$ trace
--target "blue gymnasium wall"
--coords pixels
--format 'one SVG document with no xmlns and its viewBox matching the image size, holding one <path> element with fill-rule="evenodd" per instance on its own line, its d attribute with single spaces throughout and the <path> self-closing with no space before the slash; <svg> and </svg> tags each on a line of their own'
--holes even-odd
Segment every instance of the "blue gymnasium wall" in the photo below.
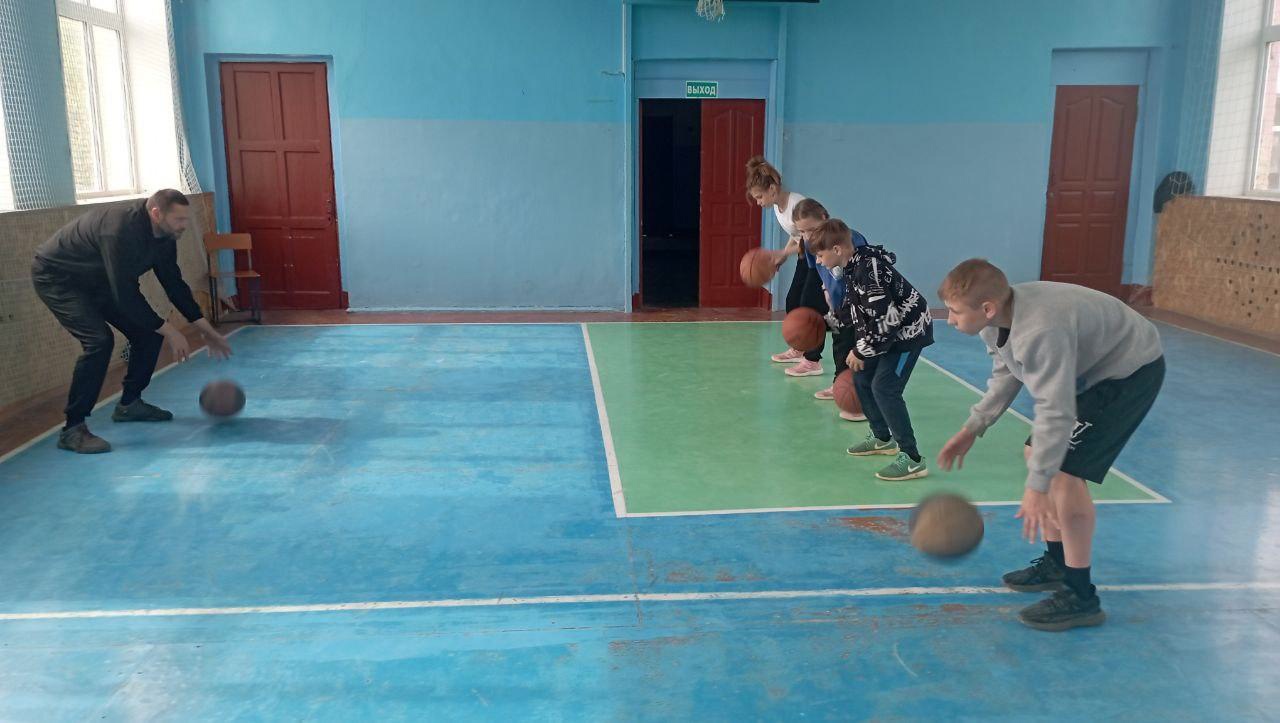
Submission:
<svg viewBox="0 0 1280 723">
<path fill-rule="evenodd" d="M 269 54 L 329 59 L 343 283 L 353 308 L 622 307 L 625 295 L 622 176 L 621 5 L 597 0 L 558 0 L 554 3 L 485 0 L 272 0 L 183 0 L 174 3 L 175 31 L 191 150 L 201 183 L 227 197 L 216 75 L 209 72 L 220 57 L 243 58 Z"/>
<path fill-rule="evenodd" d="M 1202 176 L 1214 64 L 1188 61 L 1187 48 L 1216 48 L 1218 0 L 983 0 L 942 0 L 886 3 L 845 0 L 782 6 L 730 3 L 725 21 L 712 24 L 696 17 L 689 2 L 435 0 L 371 3 L 340 0 L 178 0 L 173 7 L 183 97 L 196 169 L 205 187 L 226 194 L 215 62 L 280 54 L 329 62 L 344 282 L 354 308 L 623 308 L 634 289 L 627 177 L 629 85 L 620 74 L 632 60 L 765 60 L 779 68 L 771 112 L 782 109 L 780 145 L 769 144 L 790 186 L 823 202 L 869 236 L 898 250 L 904 271 L 930 294 L 954 261 L 981 254 L 1004 266 L 1015 281 L 1038 278 L 1055 80 L 1064 72 L 1059 50 L 1097 50 L 1089 72 L 1118 78 L 1142 61 L 1144 139 L 1135 158 L 1135 189 L 1124 281 L 1147 282 L 1152 252 L 1151 189 L 1166 172 L 1180 167 Z"/>
<path fill-rule="evenodd" d="M 1190 6 L 1210 4 L 1194 0 L 1084 0 L 1069 3 L 1017 0 L 907 2 L 903 3 L 823 3 L 818 12 L 801 10 L 790 13 L 786 119 L 785 172 L 797 190 L 823 199 L 872 240 L 898 249 L 902 267 L 930 297 L 955 261 L 982 255 L 1001 265 L 1015 282 L 1039 278 L 1054 99 L 1053 62 L 1055 49 L 1141 49 L 1153 65 L 1143 89 L 1142 131 L 1155 137 L 1152 149 L 1136 160 L 1134 192 L 1124 282 L 1148 282 L 1152 249 L 1151 195 L 1157 182 L 1181 161 L 1203 181 L 1204 145 L 1181 135 L 1196 128 L 1207 138 L 1210 93 L 1200 93 L 1201 108 L 1184 108 L 1186 44 L 1200 33 L 1216 33 L 1216 28 L 1189 27 Z M 1077 76 L 1067 82 L 1120 82 L 1126 67 L 1103 62 L 1092 77 Z M 1192 69 L 1197 88 L 1212 81 L 1214 66 Z"/>
</svg>

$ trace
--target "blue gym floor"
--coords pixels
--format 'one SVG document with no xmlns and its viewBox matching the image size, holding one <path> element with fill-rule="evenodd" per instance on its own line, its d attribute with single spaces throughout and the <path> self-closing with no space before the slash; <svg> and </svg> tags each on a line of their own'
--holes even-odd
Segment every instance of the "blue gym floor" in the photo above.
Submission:
<svg viewBox="0 0 1280 723">
<path fill-rule="evenodd" d="M 89 422 L 117 451 L 97 457 L 61 453 L 47 437 L 0 463 L 0 720 L 718 719 L 943 719 L 948 718 L 1217 720 L 1276 719 L 1280 709 L 1280 357 L 1161 325 L 1170 370 L 1163 395 L 1116 465 L 1172 502 L 1100 506 L 1094 570 L 1110 620 L 1100 628 L 1051 635 L 1021 627 L 1015 611 L 1039 598 L 997 590 L 1000 573 L 1023 565 L 1043 548 L 1020 541 L 1013 507 L 984 508 L 988 536 L 975 554 L 948 566 L 924 559 L 900 538 L 904 510 L 835 511 L 650 518 L 616 518 L 589 365 L 579 324 L 257 327 L 234 335 L 235 358 L 217 364 L 202 355 L 157 377 L 146 398 L 178 414 L 169 425 L 114 425 L 106 405 Z M 989 365 L 981 343 L 939 326 L 929 359 L 981 388 Z M 239 380 L 250 398 L 242 417 L 217 424 L 200 415 L 195 399 L 202 384 L 216 376 Z"/>
</svg>

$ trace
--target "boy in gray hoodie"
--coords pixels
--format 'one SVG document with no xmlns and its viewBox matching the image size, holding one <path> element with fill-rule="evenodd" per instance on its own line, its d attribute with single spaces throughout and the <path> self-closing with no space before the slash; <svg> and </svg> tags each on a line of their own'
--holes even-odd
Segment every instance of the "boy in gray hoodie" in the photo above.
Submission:
<svg viewBox="0 0 1280 723">
<path fill-rule="evenodd" d="M 1057 590 L 1053 596 L 1020 611 L 1020 620 L 1033 628 L 1055 631 L 1100 624 L 1106 619 L 1090 577 L 1095 511 L 1085 480 L 1099 484 L 1154 402 L 1166 371 L 1156 326 L 1114 297 L 1078 285 L 1039 281 L 1010 285 L 1001 270 L 983 259 L 970 259 L 953 268 L 938 291 L 948 310 L 948 323 L 963 333 L 981 336 L 994 363 L 986 394 L 972 407 L 969 419 L 938 453 L 938 465 L 945 470 L 961 462 L 972 445 L 1007 409 L 1024 385 L 1035 402 L 1033 430 L 1024 450 L 1028 471 L 1020 512 L 1024 536 L 1032 543 L 1039 534 L 1049 549 L 1029 567 L 1003 576 L 1005 585 L 1019 591 Z"/>
</svg>

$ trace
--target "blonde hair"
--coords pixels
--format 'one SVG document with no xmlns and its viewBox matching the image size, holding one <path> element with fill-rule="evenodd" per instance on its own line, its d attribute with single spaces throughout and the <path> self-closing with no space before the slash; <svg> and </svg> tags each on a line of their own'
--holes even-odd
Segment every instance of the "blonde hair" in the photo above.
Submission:
<svg viewBox="0 0 1280 723">
<path fill-rule="evenodd" d="M 947 274 L 938 290 L 939 297 L 944 301 L 960 301 L 975 307 L 986 301 L 1004 303 L 1013 293 L 1006 276 L 1002 270 L 984 259 L 972 258 L 960 263 Z"/>
<path fill-rule="evenodd" d="M 811 233 L 806 241 L 806 246 L 809 252 L 815 254 L 843 245 L 852 245 L 852 234 L 849 226 L 839 219 L 828 219 Z"/>
<path fill-rule="evenodd" d="M 824 221 L 829 218 L 829 213 L 821 203 L 811 198 L 806 198 L 797 204 L 792 213 L 792 221 L 794 222 L 803 219 L 810 219 Z"/>
<path fill-rule="evenodd" d="M 760 154 L 749 159 L 746 165 L 747 174 L 746 191 L 749 198 L 753 189 L 767 190 L 771 187 L 776 186 L 781 187 L 782 179 L 780 172 Z"/>
</svg>

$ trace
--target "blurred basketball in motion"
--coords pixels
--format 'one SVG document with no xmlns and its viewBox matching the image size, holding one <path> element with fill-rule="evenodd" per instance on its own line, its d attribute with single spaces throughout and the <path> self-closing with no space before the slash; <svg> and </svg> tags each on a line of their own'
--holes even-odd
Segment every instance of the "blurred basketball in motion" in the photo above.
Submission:
<svg viewBox="0 0 1280 723">
<path fill-rule="evenodd" d="M 821 344 L 827 331 L 826 323 L 822 316 L 812 309 L 807 307 L 798 307 L 787 314 L 783 321 L 782 332 L 785 341 L 791 348 L 803 351 L 813 349 Z"/>
<path fill-rule="evenodd" d="M 241 411 L 245 405 L 246 399 L 244 392 L 240 386 L 229 380 L 215 380 L 207 384 L 203 389 L 199 398 L 200 406 L 206 414 L 216 417 L 228 417 L 233 416 Z"/>
<path fill-rule="evenodd" d="M 747 250 L 740 262 L 740 274 L 745 285 L 753 287 L 763 287 L 773 278 L 777 270 L 773 254 L 761 248 L 757 247 Z"/>
<path fill-rule="evenodd" d="M 925 554 L 946 558 L 962 556 L 974 550 L 982 539 L 984 532 L 984 523 L 976 507 L 963 497 L 950 493 L 936 493 L 923 499 L 913 511 L 910 521 L 910 539 L 913 546 Z"/>
</svg>

